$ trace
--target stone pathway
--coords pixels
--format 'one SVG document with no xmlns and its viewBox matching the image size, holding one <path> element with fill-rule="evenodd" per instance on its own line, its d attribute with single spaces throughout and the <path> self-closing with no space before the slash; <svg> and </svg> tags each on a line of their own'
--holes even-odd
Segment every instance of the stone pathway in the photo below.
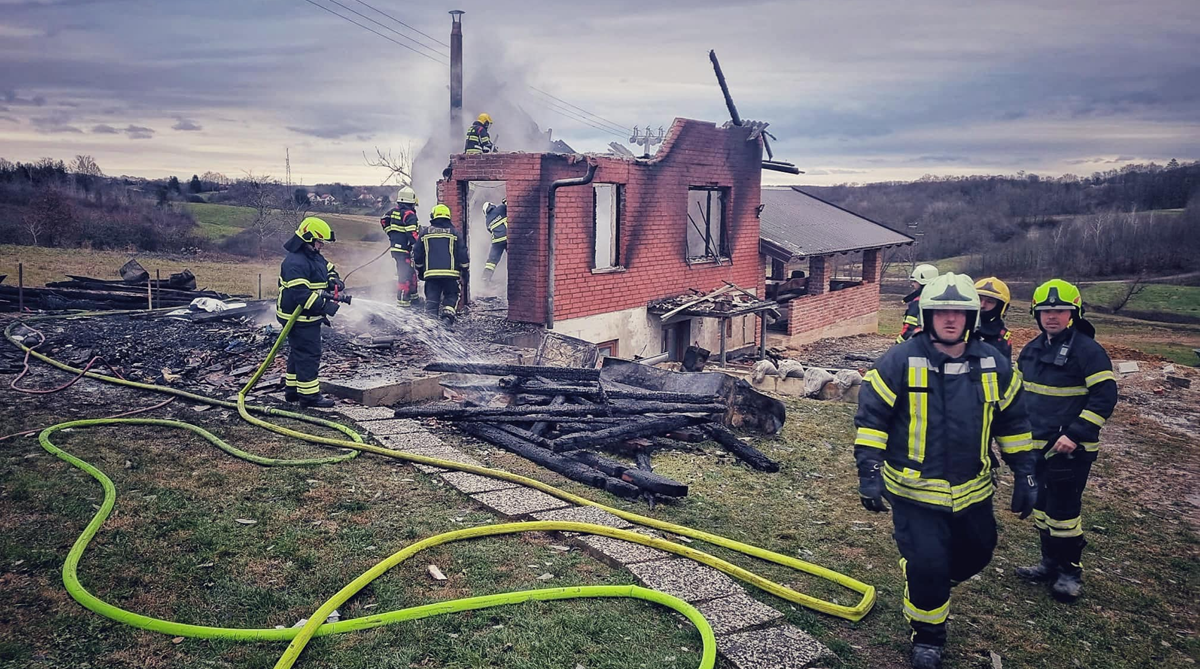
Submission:
<svg viewBox="0 0 1200 669">
<path fill-rule="evenodd" d="M 749 596 L 738 582 L 718 570 L 648 547 L 608 537 L 562 532 L 565 539 L 608 565 L 628 569 L 644 586 L 671 594 L 696 605 L 713 627 L 717 637 L 719 653 L 739 669 L 805 669 L 820 659 L 832 659 L 832 653 L 812 636 L 797 627 L 783 622 L 784 614 Z M 637 527 L 601 509 L 571 505 L 543 492 L 482 476 L 415 464 L 420 471 L 439 476 L 444 482 L 496 512 L 513 519 L 587 522 L 661 537 L 653 530 Z M 392 418 L 393 410 L 383 407 L 350 407 L 337 410 L 343 415 L 362 424 L 384 446 L 450 461 L 482 465 L 478 460 L 442 441 L 415 421 Z"/>
</svg>

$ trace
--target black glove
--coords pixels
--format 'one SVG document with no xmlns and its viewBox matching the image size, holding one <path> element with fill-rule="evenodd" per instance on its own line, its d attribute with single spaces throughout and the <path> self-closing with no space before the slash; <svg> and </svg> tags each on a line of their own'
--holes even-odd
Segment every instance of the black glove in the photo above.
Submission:
<svg viewBox="0 0 1200 669">
<path fill-rule="evenodd" d="M 860 464 L 859 471 L 859 488 L 862 505 L 868 510 L 877 513 L 889 511 L 883 500 L 883 492 L 884 486 L 880 471 L 881 464 L 877 462 Z"/>
<path fill-rule="evenodd" d="M 330 298 L 327 298 L 323 308 L 323 312 L 326 317 L 331 317 L 335 315 L 339 308 L 338 302 Z"/>
<path fill-rule="evenodd" d="M 339 293 L 344 292 L 346 288 L 345 283 L 340 278 L 334 277 L 329 278 L 329 287 Z"/>
<path fill-rule="evenodd" d="M 1011 504 L 1011 511 L 1018 514 L 1020 519 L 1025 519 L 1032 513 L 1037 496 L 1038 484 L 1036 476 L 1030 473 L 1016 473 L 1014 483 L 1014 489 Z"/>
</svg>

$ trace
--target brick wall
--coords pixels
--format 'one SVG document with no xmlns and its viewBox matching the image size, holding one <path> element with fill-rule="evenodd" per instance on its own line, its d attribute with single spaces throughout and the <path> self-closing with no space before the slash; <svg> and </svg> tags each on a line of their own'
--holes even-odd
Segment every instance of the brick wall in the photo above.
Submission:
<svg viewBox="0 0 1200 669">
<path fill-rule="evenodd" d="M 560 188 L 556 196 L 555 321 L 632 308 L 692 289 L 707 291 L 723 286 L 726 279 L 761 295 L 766 285 L 758 257 L 761 174 L 761 142 L 748 140 L 749 132 L 742 128 L 721 129 L 710 123 L 676 118 L 655 159 L 637 162 L 607 157 L 588 157 L 598 165 L 593 182 L 625 184 L 619 244 L 622 271 L 593 273 L 594 192 L 591 185 Z M 552 181 L 585 175 L 586 165 L 581 157 L 556 154 L 498 154 L 474 156 L 456 155 L 451 158 L 451 178 L 439 183 L 439 197 L 451 207 L 461 230 L 461 190 L 465 182 L 480 180 L 506 181 L 509 220 L 508 273 L 509 319 L 541 323 L 545 317 L 547 252 L 546 245 L 547 195 Z M 728 187 L 730 194 L 726 206 L 727 243 L 732 260 L 690 265 L 685 261 L 689 186 Z"/>
<path fill-rule="evenodd" d="M 857 317 L 873 314 L 878 311 L 880 302 L 879 282 L 872 282 L 846 289 L 822 294 L 802 296 L 792 300 L 788 304 L 790 311 L 787 334 L 792 335 L 824 327 L 842 321 L 852 320 Z"/>
</svg>

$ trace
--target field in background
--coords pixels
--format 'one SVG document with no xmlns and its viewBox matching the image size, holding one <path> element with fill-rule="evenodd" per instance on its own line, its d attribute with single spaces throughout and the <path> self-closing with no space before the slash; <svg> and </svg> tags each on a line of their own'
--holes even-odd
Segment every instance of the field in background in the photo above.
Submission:
<svg viewBox="0 0 1200 669">
<path fill-rule="evenodd" d="M 252 225 L 255 215 L 255 210 L 249 207 L 218 204 L 186 203 L 182 205 L 193 216 L 205 238 L 216 242 L 236 234 Z M 377 218 L 370 216 L 310 212 L 310 215 L 318 216 L 327 221 L 333 228 L 338 238 L 345 241 L 370 241 L 382 238 L 382 232 Z"/>
</svg>

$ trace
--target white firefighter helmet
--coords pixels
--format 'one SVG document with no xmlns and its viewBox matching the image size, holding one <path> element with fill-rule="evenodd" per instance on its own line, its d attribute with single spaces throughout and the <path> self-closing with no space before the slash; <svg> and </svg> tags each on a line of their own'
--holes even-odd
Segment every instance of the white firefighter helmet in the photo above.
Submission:
<svg viewBox="0 0 1200 669">
<path fill-rule="evenodd" d="M 484 201 L 482 208 L 483 214 L 486 216 L 490 214 L 491 210 L 495 207 L 494 203 L 488 201 Z"/>
<path fill-rule="evenodd" d="M 399 203 L 404 203 L 416 205 L 418 204 L 418 199 L 415 191 L 411 186 L 405 185 L 398 190 L 396 197 L 396 201 Z"/>
<path fill-rule="evenodd" d="M 932 323 L 932 312 L 939 310 L 958 310 L 966 312 L 967 320 L 963 335 L 964 341 L 978 325 L 980 310 L 980 297 L 972 279 L 967 275 L 948 272 L 933 279 L 922 290 L 919 303 L 920 317 L 924 330 L 936 336 Z"/>
<path fill-rule="evenodd" d="M 928 285 L 930 281 L 938 277 L 939 273 L 938 269 L 934 266 L 930 264 L 920 264 L 915 267 L 910 274 L 909 279 L 923 286 Z"/>
</svg>

